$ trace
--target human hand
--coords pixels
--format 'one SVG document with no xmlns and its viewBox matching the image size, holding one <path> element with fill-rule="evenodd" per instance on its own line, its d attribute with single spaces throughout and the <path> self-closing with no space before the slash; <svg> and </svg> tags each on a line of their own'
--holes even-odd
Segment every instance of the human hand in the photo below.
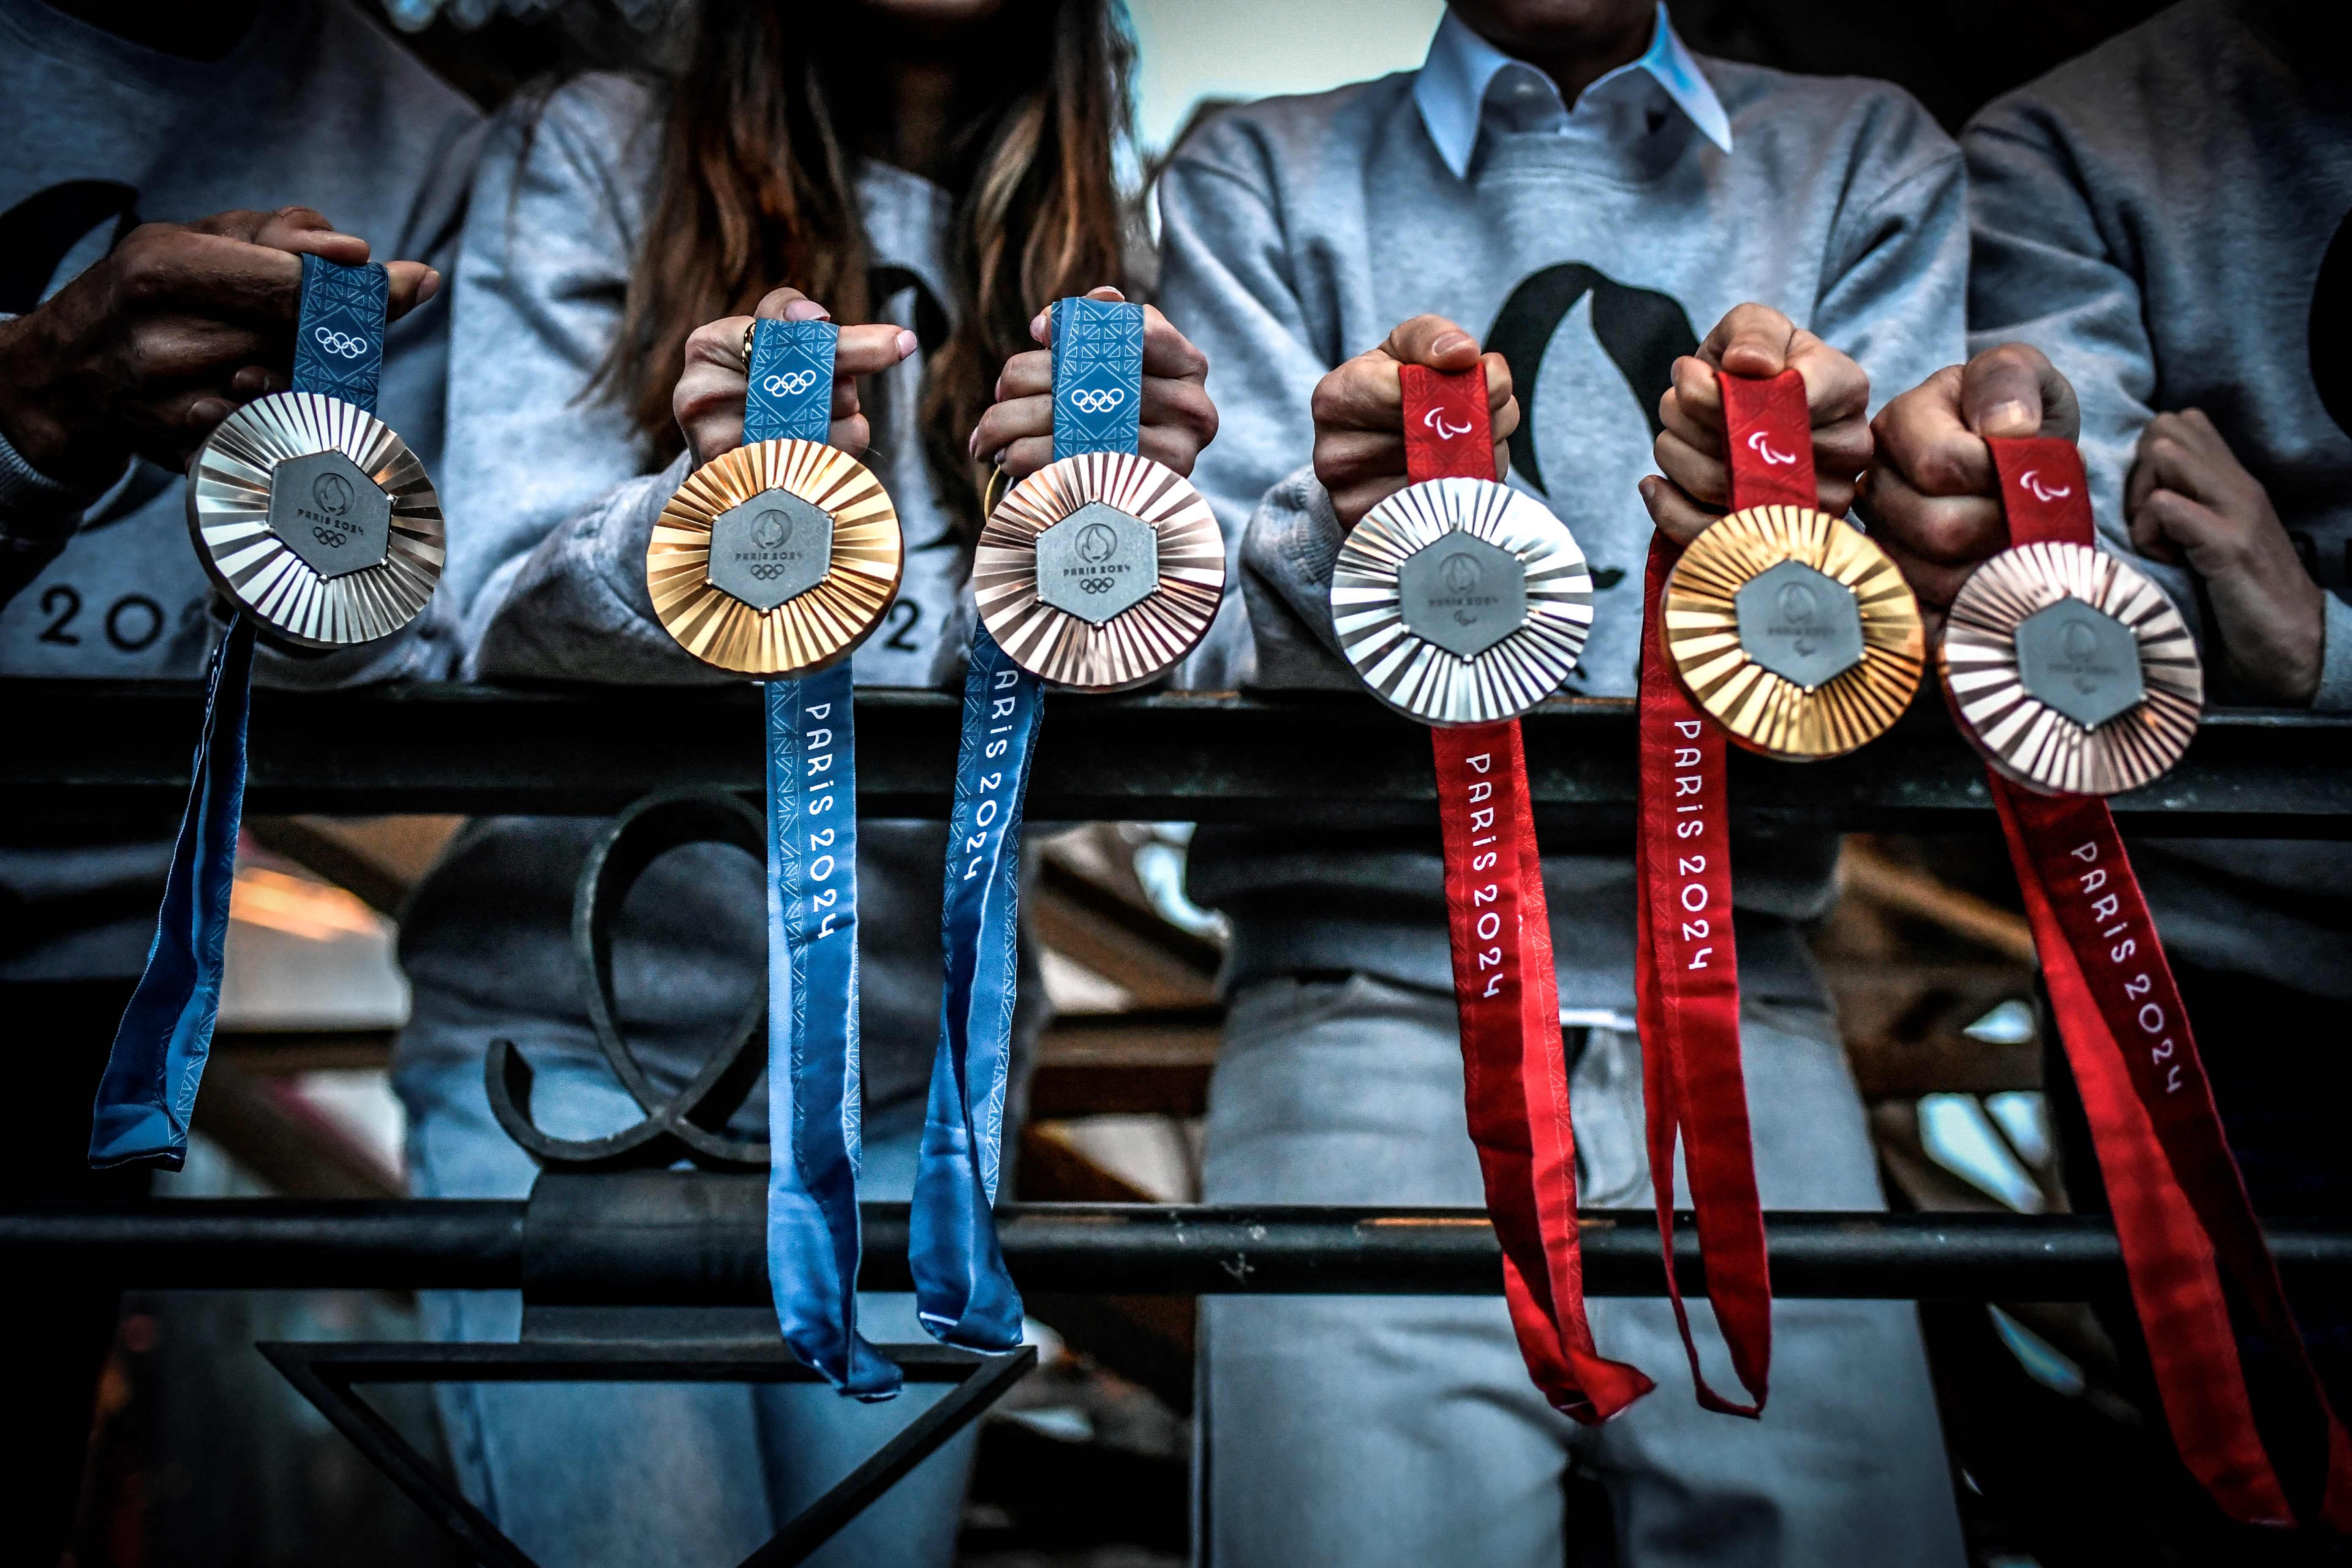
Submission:
<svg viewBox="0 0 2352 1568">
<path fill-rule="evenodd" d="M 1139 422 L 1139 454 L 1189 478 L 1200 452 L 1216 435 L 1219 418 L 1205 388 L 1207 360 L 1154 306 L 1144 306 L 1143 383 Z M 993 402 L 974 429 L 968 447 L 975 461 L 990 456 L 1010 480 L 1018 481 L 1052 461 L 1053 388 L 1050 310 L 1039 312 L 1029 326 L 1033 340 L 1045 346 L 1010 357 L 996 386 Z M 1095 300 L 1119 301 L 1125 297 L 1117 289 L 1101 286 L 1085 296 Z"/>
<path fill-rule="evenodd" d="M 1480 353 L 1477 342 L 1455 323 L 1436 315 L 1421 315 L 1400 324 L 1383 343 L 1342 363 L 1319 381 L 1312 398 L 1315 472 L 1330 497 L 1342 529 L 1350 531 L 1372 508 L 1407 484 L 1401 366 L 1411 363 L 1451 374 L 1483 366 L 1495 447 L 1495 477 L 1499 480 L 1507 469 L 1507 440 L 1520 420 L 1507 363 L 1499 353 Z"/>
<path fill-rule="evenodd" d="M 292 329 L 299 314 L 302 253 L 352 266 L 369 259 L 367 241 L 338 231 L 316 210 L 293 205 L 274 212 L 228 211 L 188 224 L 144 224 L 38 308 L 0 326 L 0 431 L 34 468 L 64 483 L 94 489 L 110 482 L 134 453 L 178 470 L 221 421 L 246 401 L 286 387 L 290 377 Z M 390 262 L 389 317 L 395 319 L 438 291 L 439 274 L 420 262 Z"/>
<path fill-rule="evenodd" d="M 2158 415 L 2143 431 L 2126 488 L 2126 508 L 2134 549 L 2153 559 L 2187 565 L 2204 582 L 2225 669 L 2248 695 L 2284 705 L 2308 706 L 2317 691 L 2324 655 L 2325 591 L 2306 573 L 2263 486 L 2241 465 L 2212 422 L 2198 408 Z"/>
<path fill-rule="evenodd" d="M 1889 402 L 1874 420 L 1875 458 L 1864 479 L 1856 508 L 1911 584 L 1932 632 L 1967 579 L 1980 562 L 2008 546 L 2009 535 L 1998 475 L 1987 438 L 2077 437 L 2081 417 L 2072 386 L 2039 350 L 2013 342 L 1979 353 L 1964 365 L 1948 366 Z"/>
<path fill-rule="evenodd" d="M 747 333 L 757 319 L 799 321 L 830 319 L 828 310 L 788 286 L 772 290 L 758 302 L 753 316 L 727 317 L 698 328 L 686 342 L 682 372 L 673 394 L 673 411 L 697 468 L 743 445 L 748 381 Z M 911 355 L 919 345 L 914 332 L 888 323 L 841 327 L 835 347 L 835 374 L 827 443 L 855 457 L 863 455 L 871 441 L 870 427 L 861 410 L 856 378 L 886 371 Z"/>
<path fill-rule="evenodd" d="M 1664 476 L 1642 479 L 1639 490 L 1655 526 L 1678 544 L 1687 544 L 1730 505 L 1727 433 L 1717 371 L 1763 380 L 1794 369 L 1802 379 L 1807 396 L 1820 508 L 1842 517 L 1853 504 L 1858 478 L 1869 463 L 1874 444 L 1866 418 L 1870 380 L 1858 363 L 1769 307 L 1749 303 L 1737 306 L 1716 325 L 1695 354 L 1678 358 L 1659 411 L 1664 428 L 1654 444 L 1654 458 Z"/>
</svg>

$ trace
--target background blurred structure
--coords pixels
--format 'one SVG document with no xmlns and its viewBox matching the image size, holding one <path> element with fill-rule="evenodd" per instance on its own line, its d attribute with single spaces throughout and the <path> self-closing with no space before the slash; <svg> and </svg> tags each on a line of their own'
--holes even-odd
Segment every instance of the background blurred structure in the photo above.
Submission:
<svg viewBox="0 0 2352 1568">
<path fill-rule="evenodd" d="M 436 1564 L 456 1561 L 445 1542 L 250 1350 L 254 1339 L 415 1338 L 413 1305 L 399 1297 L 355 1292 L 148 1292 L 129 1301 L 93 1443 L 79 1564 Z M 224 1021 L 188 1171 L 160 1184 L 181 1194 L 380 1195 L 400 1191 L 401 1121 L 383 1066 L 407 1005 L 392 952 L 400 901 L 460 822 L 442 816 L 348 820 L 255 818 L 240 861 Z M 2031 951 L 2000 841 L 1990 819 L 1969 839 L 1851 837 L 1843 861 L 1843 899 L 1816 935 L 1895 1206 L 1931 1210 L 2058 1208 Z M 1213 984 L 1223 931 L 1182 899 L 1184 824 L 1093 824 L 1045 840 L 1032 910 L 1060 1018 L 1046 1038 L 1019 1160 L 1023 1200 L 1168 1201 L 1197 1196 L 1197 1134 L 1221 1022 Z M 2080 1305 L 1932 1303 L 1924 1309 L 1974 1556 L 1989 1565 L 2200 1561 L 2196 1533 L 2179 1519 L 2158 1423 L 2120 1394 L 2115 1351 Z M 1044 1365 L 988 1422 L 966 1533 L 966 1562 L 998 1568 L 1158 1568 L 1183 1562 L 1194 1303 L 1186 1299 L 1036 1298 Z M 2147 0 L 1668 0 L 1677 26 L 1695 49 L 1803 71 L 1880 75 L 1903 83 L 1954 130 L 1976 106 L 2158 9 Z M 1139 169 L 1164 152 L 1202 103 L 1314 89 L 1418 64 L 1441 8 L 1436 0 L 1137 0 Z M 380 0 L 380 11 L 420 56 L 487 106 L 551 71 L 660 63 L 679 0 Z M 420 1444 L 436 1441 L 422 1389 L 387 1411 Z"/>
</svg>

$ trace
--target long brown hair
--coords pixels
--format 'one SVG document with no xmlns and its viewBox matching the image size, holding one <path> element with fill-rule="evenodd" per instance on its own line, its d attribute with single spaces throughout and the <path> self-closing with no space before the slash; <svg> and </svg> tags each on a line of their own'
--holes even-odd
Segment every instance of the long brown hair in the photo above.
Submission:
<svg viewBox="0 0 2352 1568">
<path fill-rule="evenodd" d="M 766 291 L 786 282 L 822 302 L 845 324 L 868 319 L 868 255 L 855 185 L 858 137 L 890 110 L 878 83 L 859 90 L 860 60 L 900 46 L 887 21 L 855 5 L 802 5 L 781 0 L 702 0 L 667 97 L 656 200 L 627 291 L 622 331 L 598 376 L 597 388 L 620 401 L 665 462 L 683 447 L 670 406 L 684 338 L 707 321 L 749 312 Z M 1002 12 L 958 46 L 958 89 L 944 182 L 956 200 L 950 258 L 952 329 L 927 355 L 919 414 L 925 452 L 943 500 L 967 539 L 976 532 L 982 473 L 965 449 L 1005 358 L 1032 347 L 1027 322 L 1049 300 L 1124 277 L 1124 226 L 1112 164 L 1114 140 L 1129 127 L 1127 83 L 1132 51 L 1116 0 L 1006 0 Z"/>
</svg>

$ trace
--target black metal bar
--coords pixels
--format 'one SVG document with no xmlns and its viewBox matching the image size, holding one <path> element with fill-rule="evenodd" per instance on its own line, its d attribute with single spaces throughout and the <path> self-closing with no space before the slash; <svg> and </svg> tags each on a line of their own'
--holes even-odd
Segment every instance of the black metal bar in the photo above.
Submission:
<svg viewBox="0 0 2352 1568">
<path fill-rule="evenodd" d="M 144 1287 L 225 1288 L 321 1287 L 514 1289 L 524 1283 L 523 1203 L 223 1200 L 158 1200 L 129 1205 L 14 1203 L 0 1208 L 0 1250 L 21 1278 L 90 1278 Z M 1036 1291 L 1194 1295 L 1246 1293 L 1486 1294 L 1500 1289 L 1494 1232 L 1478 1211 L 1048 1205 L 1009 1206 L 1000 1214 L 1000 1240 L 1017 1281 Z M 2093 1216 L 1778 1213 L 1767 1215 L 1774 1289 L 1787 1297 L 2065 1300 L 2119 1284 L 2120 1255 L 2112 1227 Z M 579 1236 L 569 1283 L 543 1270 L 534 1296 L 692 1305 L 759 1300 L 763 1253 L 757 1227 L 714 1217 L 661 1233 L 593 1229 Z M 1664 1289 L 1653 1219 L 1645 1211 L 1590 1211 L 1582 1217 L 1587 1289 L 1595 1295 L 1649 1296 Z M 2352 1231 L 2282 1222 L 2268 1228 L 2272 1248 L 2289 1281 L 2352 1286 Z M 907 1289 L 905 1205 L 867 1205 L 864 1289 Z M 1677 1271 L 1687 1288 L 1701 1283 L 1696 1243 L 1685 1218 L 1677 1237 Z"/>
<path fill-rule="evenodd" d="M 503 812 L 607 814 L 656 791 L 700 786 L 759 790 L 758 712 L 748 689 L 530 691 L 429 684 L 334 694 L 268 691 L 256 694 L 248 809 L 257 813 Z M 1055 698 L 1028 798 L 1031 818 L 1431 826 L 1433 788 L 1424 731 L 1352 693 L 1270 700 L 1219 693 Z M 19 819 L 133 812 L 168 820 L 182 805 L 200 697 L 189 684 L 10 680 L 7 697 L 14 732 L 41 741 L 0 750 L 0 808 Z M 2352 837 L 2352 719 L 2268 710 L 2211 713 L 2188 755 L 2162 783 L 2116 802 L 2126 830 L 2178 836 Z M 1849 757 L 1800 767 L 1735 754 L 1730 788 L 1735 810 L 1751 819 L 1855 828 L 1983 826 L 1990 805 L 1982 768 L 1928 693 L 1893 731 Z M 1529 715 L 1525 727 L 1533 796 L 1548 820 L 1621 831 L 1631 822 L 1634 757 L 1633 708 L 1622 700 L 1559 700 Z M 858 695 L 861 805 L 870 816 L 944 816 L 960 718 L 958 700 L 934 691 L 868 690 Z"/>
</svg>

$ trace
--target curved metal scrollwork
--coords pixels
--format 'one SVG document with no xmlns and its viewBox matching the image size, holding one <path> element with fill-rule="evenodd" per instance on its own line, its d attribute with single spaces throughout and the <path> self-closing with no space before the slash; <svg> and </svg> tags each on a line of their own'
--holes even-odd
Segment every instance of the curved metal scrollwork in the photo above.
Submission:
<svg viewBox="0 0 2352 1568">
<path fill-rule="evenodd" d="M 605 1059 L 646 1116 L 630 1128 L 593 1140 L 561 1140 L 541 1130 L 530 1116 L 533 1070 L 512 1039 L 493 1039 L 485 1060 L 486 1089 L 492 1110 L 506 1132 L 543 1165 L 583 1171 L 665 1167 L 683 1159 L 709 1171 L 764 1169 L 769 1162 L 769 1143 L 727 1134 L 726 1123 L 743 1103 L 765 1064 L 765 1050 L 751 1048 L 765 1037 L 765 988 L 741 1016 L 730 1037 L 675 1095 L 664 1097 L 648 1080 L 616 1026 L 612 975 L 613 932 L 628 893 L 653 860 L 672 849 L 707 841 L 735 845 L 764 862 L 764 826 L 759 813 L 737 796 L 713 790 L 648 796 L 618 815 L 593 846 L 576 887 L 572 924 L 573 946 L 583 973 L 590 1021 Z"/>
</svg>

